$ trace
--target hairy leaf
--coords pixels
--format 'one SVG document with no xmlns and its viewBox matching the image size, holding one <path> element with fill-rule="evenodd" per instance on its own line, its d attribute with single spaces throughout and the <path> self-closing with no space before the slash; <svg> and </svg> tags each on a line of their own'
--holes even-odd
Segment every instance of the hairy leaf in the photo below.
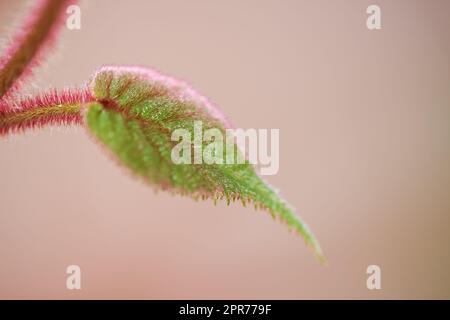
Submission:
<svg viewBox="0 0 450 320">
<path fill-rule="evenodd" d="M 29 75 L 42 57 L 42 53 L 53 41 L 58 28 L 62 23 L 64 9 L 76 0 L 37 0 L 37 4 L 24 25 L 0 58 L 0 137 L 27 129 L 56 124 L 86 123 L 88 130 L 106 146 L 118 160 L 139 177 L 161 189 L 195 198 L 232 201 L 239 200 L 245 205 L 252 202 L 256 208 L 263 208 L 286 223 L 290 229 L 294 229 L 303 236 L 307 244 L 311 246 L 320 260 L 325 261 L 314 235 L 294 212 L 255 172 L 253 167 L 247 162 L 240 164 L 175 164 L 170 155 L 176 143 L 171 138 L 173 131 L 183 128 L 192 134 L 197 123 L 202 122 L 203 131 L 214 128 L 226 136 L 225 129 L 230 127 L 229 122 L 209 101 L 184 83 L 149 69 L 134 67 L 102 67 L 95 75 L 88 89 L 43 93 L 36 97 L 17 101 L 13 94 L 19 87 L 21 79 Z M 234 142 L 226 142 L 235 155 L 240 152 Z M 201 141 L 202 146 L 207 148 L 207 142 Z"/>
<path fill-rule="evenodd" d="M 274 217 L 278 217 L 303 236 L 307 244 L 311 246 L 319 258 L 323 259 L 320 247 L 310 230 L 285 202 L 256 174 L 253 167 L 247 162 L 243 164 L 174 164 L 171 158 L 171 150 L 177 142 L 171 141 L 171 134 L 175 129 L 182 128 L 194 132 L 195 121 L 201 121 L 204 129 L 217 128 L 225 135 L 225 130 L 230 124 L 210 102 L 184 83 L 149 69 L 134 67 L 118 67 L 108 66 L 100 69 L 96 74 L 90 85 L 92 94 L 96 101 L 88 106 L 86 117 L 87 127 L 121 162 L 146 181 L 162 189 L 198 198 L 226 199 L 228 201 L 240 200 L 244 205 L 249 202 L 253 202 L 254 206 L 268 210 Z"/>
</svg>

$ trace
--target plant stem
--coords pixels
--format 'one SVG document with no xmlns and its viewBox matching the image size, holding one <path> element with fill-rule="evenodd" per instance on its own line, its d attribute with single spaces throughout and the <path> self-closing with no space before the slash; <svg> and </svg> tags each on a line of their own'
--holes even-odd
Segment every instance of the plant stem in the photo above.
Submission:
<svg viewBox="0 0 450 320">
<path fill-rule="evenodd" d="M 72 123 L 81 123 L 80 105 L 60 105 L 43 108 L 38 108 L 33 110 L 29 110 L 10 113 L 0 118 L 0 134 L 3 134 L 17 131 L 32 127 L 41 126 L 48 124 L 59 124 L 63 123 L 67 124 Z"/>
<path fill-rule="evenodd" d="M 71 91 L 63 91 L 61 94 L 54 91 L 49 92 L 40 96 L 24 100 L 12 106 L 0 106 L 0 137 L 8 134 L 33 128 L 40 127 L 47 125 L 58 125 L 81 124 L 83 119 L 81 111 L 85 104 L 94 101 L 88 89 L 83 90 Z"/>
<path fill-rule="evenodd" d="M 40 50 L 52 41 L 55 32 L 62 19 L 64 10 L 69 3 L 74 1 L 66 0 L 39 0 L 28 18 L 19 32 L 13 39 L 12 43 L 5 51 L 0 61 L 0 99 L 18 87 L 17 80 L 28 73 L 31 73 L 31 68 L 33 64 L 37 64 L 37 56 Z"/>
</svg>

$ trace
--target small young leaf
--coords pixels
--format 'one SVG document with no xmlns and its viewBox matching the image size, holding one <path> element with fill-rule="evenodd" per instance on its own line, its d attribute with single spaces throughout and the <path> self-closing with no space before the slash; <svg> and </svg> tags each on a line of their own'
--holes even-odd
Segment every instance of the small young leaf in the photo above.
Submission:
<svg viewBox="0 0 450 320">
<path fill-rule="evenodd" d="M 253 167 L 247 162 L 240 164 L 174 164 L 171 158 L 171 152 L 176 142 L 171 140 L 171 135 L 174 130 L 184 128 L 190 132 L 194 131 L 195 122 L 202 121 L 203 130 L 216 127 L 225 135 L 225 129 L 230 125 L 220 112 L 209 103 L 207 99 L 197 94 L 194 90 L 184 83 L 151 70 L 137 67 L 116 67 L 108 66 L 99 69 L 91 83 L 91 92 L 96 101 L 88 105 L 86 117 L 87 126 L 96 138 L 108 147 L 117 158 L 137 175 L 153 185 L 172 192 L 191 196 L 196 199 L 212 198 L 214 200 L 225 198 L 228 203 L 232 200 L 241 200 L 243 204 L 252 201 L 256 207 L 264 208 L 274 216 L 280 217 L 288 226 L 299 232 L 321 260 L 323 259 L 320 247 L 310 230 L 285 202 L 256 174 Z"/>
<path fill-rule="evenodd" d="M 244 206 L 253 201 L 255 208 L 267 209 L 274 217 L 278 217 L 303 236 L 307 244 L 311 246 L 320 260 L 324 260 L 320 247 L 312 233 L 294 212 L 255 172 L 252 166 L 247 162 L 240 164 L 186 164 L 175 164 L 171 156 L 175 143 L 171 138 L 175 130 L 184 129 L 191 133 L 195 131 L 196 124 L 200 122 L 204 130 L 215 128 L 226 138 L 225 129 L 230 127 L 229 122 L 209 101 L 184 83 L 149 69 L 134 67 L 102 67 L 95 75 L 88 90 L 66 90 L 61 93 L 54 91 L 17 102 L 13 94 L 18 88 L 24 76 L 31 74 L 33 67 L 37 65 L 45 48 L 49 46 L 61 24 L 65 7 L 76 0 L 38 0 L 36 7 L 23 27 L 0 58 L 0 137 L 16 132 L 46 125 L 75 123 L 80 124 L 85 120 L 88 128 L 121 162 L 146 181 L 162 189 L 200 199 L 211 198 L 215 201 L 225 198 L 228 204 L 231 200 L 240 200 Z M 232 149 L 236 158 L 239 151 L 234 142 L 226 140 L 226 149 Z M 202 147 L 208 146 L 201 140 Z"/>
</svg>

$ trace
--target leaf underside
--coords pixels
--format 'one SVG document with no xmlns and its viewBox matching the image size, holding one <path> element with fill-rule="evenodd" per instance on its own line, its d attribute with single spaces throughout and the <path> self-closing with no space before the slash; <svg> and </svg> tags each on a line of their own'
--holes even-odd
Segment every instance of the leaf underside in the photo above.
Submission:
<svg viewBox="0 0 450 320">
<path fill-rule="evenodd" d="M 293 211 L 255 172 L 254 167 L 247 162 L 243 164 L 173 164 L 170 151 L 177 142 L 171 141 L 171 134 L 175 129 L 184 128 L 193 133 L 195 121 L 202 121 L 203 129 L 217 128 L 225 135 L 225 130 L 228 126 L 227 122 L 211 104 L 185 84 L 149 69 L 130 67 L 103 67 L 96 74 L 91 83 L 91 90 L 96 102 L 90 103 L 86 113 L 86 122 L 89 129 L 119 160 L 135 174 L 156 187 L 195 198 L 232 201 L 239 200 L 244 204 L 252 202 L 255 207 L 265 209 L 302 235 L 308 245 L 312 247 L 319 259 L 323 261 L 321 250 L 313 234 Z"/>
</svg>

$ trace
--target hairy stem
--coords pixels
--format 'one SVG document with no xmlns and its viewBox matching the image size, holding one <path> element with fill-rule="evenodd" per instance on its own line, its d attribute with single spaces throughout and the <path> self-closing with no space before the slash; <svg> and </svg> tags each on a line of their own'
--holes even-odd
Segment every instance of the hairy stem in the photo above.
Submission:
<svg viewBox="0 0 450 320">
<path fill-rule="evenodd" d="M 70 91 L 66 90 L 61 93 L 54 91 L 49 92 L 36 97 L 24 100 L 16 104 L 0 108 L 0 136 L 6 135 L 20 131 L 37 127 L 42 127 L 46 125 L 57 125 L 78 124 L 82 124 L 82 117 L 81 110 L 86 103 L 94 101 L 88 89 L 84 90 Z"/>
<path fill-rule="evenodd" d="M 69 3 L 74 2 L 70 0 L 38 0 L 37 4 L 19 32 L 13 39 L 12 44 L 5 51 L 0 61 L 0 99 L 18 87 L 17 80 L 28 73 L 31 73 L 31 70 L 28 71 L 32 64 L 37 63 L 36 57 L 41 49 L 51 42 L 58 25 L 60 25 L 63 12 Z"/>
<path fill-rule="evenodd" d="M 42 126 L 46 124 L 75 123 L 81 123 L 80 104 L 76 104 L 74 105 L 60 105 L 43 108 L 37 108 L 33 110 L 19 111 L 8 114 L 1 118 L 0 119 L 0 133 L 5 133 L 13 131 L 16 131 L 38 125 Z"/>
</svg>

